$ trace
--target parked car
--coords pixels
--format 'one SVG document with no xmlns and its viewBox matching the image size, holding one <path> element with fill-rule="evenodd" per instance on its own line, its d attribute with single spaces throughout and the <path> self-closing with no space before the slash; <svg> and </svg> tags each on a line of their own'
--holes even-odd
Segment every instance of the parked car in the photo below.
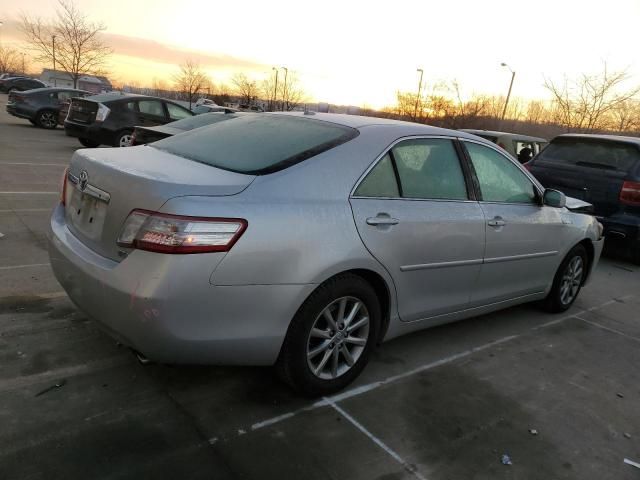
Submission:
<svg viewBox="0 0 640 480">
<path fill-rule="evenodd" d="M 108 93 L 85 98 L 73 98 L 71 102 L 67 116 L 64 122 L 65 133 L 70 136 L 78 138 L 81 144 L 87 147 L 96 147 L 103 144 L 119 147 L 129 146 L 134 126 L 155 126 L 193 116 L 192 112 L 172 101 L 156 97 L 116 93 Z"/>
<path fill-rule="evenodd" d="M 505 132 L 470 129 L 460 129 L 462 131 L 476 135 L 486 139 L 498 145 L 505 150 L 520 162 L 524 164 L 533 158 L 537 154 L 547 145 L 548 141 L 543 138 Z"/>
<path fill-rule="evenodd" d="M 231 113 L 215 112 L 213 113 L 207 113 L 187 118 L 166 124 L 154 127 L 135 127 L 131 141 L 131 146 L 146 144 L 201 127 L 219 122 L 241 117 L 247 114 L 241 113 Z"/>
<path fill-rule="evenodd" d="M 204 104 L 194 106 L 191 110 L 195 114 L 200 114 L 216 112 L 231 113 L 235 112 L 239 112 L 240 110 L 228 107 L 220 106 L 218 105 Z"/>
<path fill-rule="evenodd" d="M 0 92 L 5 93 L 9 93 L 13 91 L 23 91 L 47 87 L 47 85 L 39 80 L 31 78 L 25 77 L 10 77 L 0 80 Z"/>
<path fill-rule="evenodd" d="M 13 91 L 9 94 L 6 107 L 6 111 L 15 117 L 27 119 L 33 124 L 43 128 L 52 129 L 57 126 L 60 107 L 62 102 L 66 101 L 75 96 L 78 97 L 93 95 L 89 92 L 75 89 L 61 88 L 41 88 L 20 92 Z"/>
<path fill-rule="evenodd" d="M 517 161 L 489 142 L 461 132 L 378 118 L 301 112 L 256 114 L 214 124 L 146 145 L 123 149 L 79 150 L 72 156 L 61 198 L 51 217 L 50 261 L 56 277 L 76 305 L 118 339 L 148 359 L 168 363 L 275 365 L 282 378 L 307 395 L 327 394 L 343 388 L 360 374 L 377 342 L 431 326 L 470 317 L 525 302 L 542 300 L 551 312 L 569 309 L 598 261 L 603 244 L 601 226 L 593 216 L 570 212 L 563 193 L 544 189 Z"/>
<path fill-rule="evenodd" d="M 23 77 L 23 76 L 17 73 L 6 72 L 1 74 L 0 75 L 0 81 L 10 78 L 19 77 Z"/>
<path fill-rule="evenodd" d="M 547 148 L 525 166 L 529 169 L 543 185 L 560 190 L 571 196 L 585 200 L 593 205 L 594 211 L 603 225 L 608 241 L 621 244 L 630 250 L 636 262 L 640 262 L 640 138 L 604 135 L 566 134 L 554 138 Z"/>
</svg>

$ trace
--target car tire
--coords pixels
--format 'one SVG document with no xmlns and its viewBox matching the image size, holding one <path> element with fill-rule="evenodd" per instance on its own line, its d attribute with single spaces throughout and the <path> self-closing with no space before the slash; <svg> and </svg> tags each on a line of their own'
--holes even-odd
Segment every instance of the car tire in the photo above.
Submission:
<svg viewBox="0 0 640 480">
<path fill-rule="evenodd" d="M 38 113 L 36 119 L 36 124 L 40 127 L 46 129 L 55 129 L 58 123 L 57 118 L 58 116 L 56 112 L 51 110 L 43 110 Z"/>
<path fill-rule="evenodd" d="M 555 275 L 552 287 L 549 293 L 542 303 L 543 307 L 548 311 L 552 313 L 556 313 L 566 311 L 575 302 L 588 271 L 588 266 L 589 259 L 585 247 L 579 244 L 572 248 L 561 263 Z"/>
<path fill-rule="evenodd" d="M 275 368 L 282 380 L 304 396 L 314 397 L 331 394 L 344 388 L 358 376 L 367 364 L 379 337 L 381 321 L 381 308 L 375 291 L 371 285 L 361 277 L 351 274 L 341 274 L 320 285 L 307 299 L 299 309 L 292 321 L 286 336 Z M 354 310 L 356 311 L 351 319 L 349 314 Z M 333 328 L 328 317 L 334 322 Z"/>
<path fill-rule="evenodd" d="M 101 145 L 100 144 L 100 143 L 89 139 L 83 138 L 78 138 L 79 142 L 85 147 L 90 148 L 96 148 Z"/>
<path fill-rule="evenodd" d="M 133 132 L 132 130 L 124 130 L 117 133 L 113 147 L 126 147 L 130 146 L 132 136 Z"/>
</svg>

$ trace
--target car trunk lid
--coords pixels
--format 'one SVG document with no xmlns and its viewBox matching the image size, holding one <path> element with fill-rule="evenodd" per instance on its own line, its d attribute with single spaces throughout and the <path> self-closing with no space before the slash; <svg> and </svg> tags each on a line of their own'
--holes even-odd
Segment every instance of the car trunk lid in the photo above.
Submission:
<svg viewBox="0 0 640 480">
<path fill-rule="evenodd" d="M 224 196 L 239 194 L 254 180 L 254 176 L 231 172 L 193 161 L 145 146 L 116 149 L 90 149 L 78 150 L 74 155 L 70 164 L 66 187 L 66 222 L 70 231 L 87 246 L 99 254 L 116 261 L 122 259 L 116 241 L 124 222 L 131 211 L 137 209 L 156 211 L 170 198 L 189 195 Z"/>
</svg>

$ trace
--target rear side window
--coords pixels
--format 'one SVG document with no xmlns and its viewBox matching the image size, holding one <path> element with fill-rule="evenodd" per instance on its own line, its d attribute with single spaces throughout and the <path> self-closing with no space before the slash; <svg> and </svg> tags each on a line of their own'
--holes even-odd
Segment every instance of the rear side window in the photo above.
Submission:
<svg viewBox="0 0 640 480">
<path fill-rule="evenodd" d="M 356 137 L 359 133 L 356 129 L 308 118 L 269 114 L 247 115 L 247 116 L 228 121 L 221 122 L 155 142 L 151 147 L 216 167 L 235 172 L 258 175 L 275 172 L 331 149 Z"/>
<path fill-rule="evenodd" d="M 392 162 L 390 155 L 386 154 L 376 166 L 372 169 L 364 180 L 359 185 L 354 194 L 361 197 L 379 197 L 396 198 L 400 196 Z"/>
<path fill-rule="evenodd" d="M 143 114 L 159 117 L 164 117 L 165 115 L 162 103 L 160 101 L 152 100 L 142 100 L 138 102 L 139 112 Z"/>
<path fill-rule="evenodd" d="M 543 150 L 538 158 L 543 161 L 553 162 L 565 164 L 583 166 L 628 172 L 640 158 L 640 152 L 635 146 L 616 142 L 566 138 L 553 141 Z"/>
</svg>

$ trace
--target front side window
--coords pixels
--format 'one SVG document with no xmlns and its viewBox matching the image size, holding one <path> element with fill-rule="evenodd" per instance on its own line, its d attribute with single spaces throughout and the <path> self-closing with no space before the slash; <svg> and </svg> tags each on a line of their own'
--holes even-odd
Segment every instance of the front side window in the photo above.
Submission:
<svg viewBox="0 0 640 480">
<path fill-rule="evenodd" d="M 464 200 L 468 199 L 466 184 L 460 162 L 452 141 L 445 139 L 415 139 L 401 142 L 392 149 L 401 185 L 402 196 L 406 198 Z"/>
<path fill-rule="evenodd" d="M 142 100 L 138 102 L 138 105 L 140 113 L 150 115 L 157 117 L 165 117 L 163 106 L 160 101 L 150 100 Z"/>
<path fill-rule="evenodd" d="M 396 198 L 400 196 L 393 165 L 390 155 L 386 154 L 370 172 L 357 188 L 355 192 L 355 196 L 368 197 L 385 197 Z"/>
<path fill-rule="evenodd" d="M 467 149 L 480 186 L 483 201 L 492 202 L 515 203 L 536 203 L 537 197 L 535 186 L 527 176 L 514 164 L 506 157 L 489 147 L 464 141 Z"/>
<path fill-rule="evenodd" d="M 185 109 L 171 103 L 166 103 L 169 115 L 172 120 L 179 120 L 193 116 L 192 113 Z"/>
</svg>

